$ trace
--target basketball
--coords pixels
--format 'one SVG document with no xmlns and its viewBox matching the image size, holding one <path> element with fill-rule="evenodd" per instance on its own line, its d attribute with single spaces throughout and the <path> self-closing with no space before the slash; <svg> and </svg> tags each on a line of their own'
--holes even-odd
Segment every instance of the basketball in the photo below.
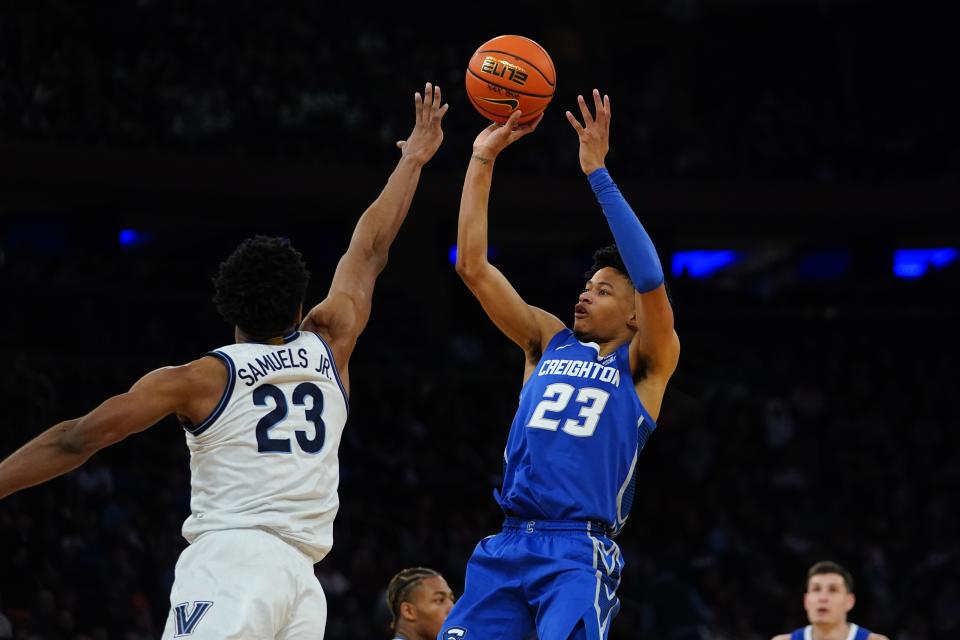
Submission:
<svg viewBox="0 0 960 640">
<path fill-rule="evenodd" d="M 535 41 L 519 35 L 500 35 L 482 44 L 472 55 L 468 64 L 465 81 L 467 94 L 472 104 L 485 117 L 502 125 L 514 110 L 522 110 L 521 124 L 534 120 L 545 110 L 554 95 L 556 83 L 556 71 L 552 60 L 546 50 Z"/>
</svg>

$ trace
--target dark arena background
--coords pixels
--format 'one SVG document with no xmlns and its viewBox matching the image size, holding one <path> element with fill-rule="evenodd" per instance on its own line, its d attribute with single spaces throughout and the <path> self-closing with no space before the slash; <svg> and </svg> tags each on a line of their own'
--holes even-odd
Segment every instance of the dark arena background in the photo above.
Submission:
<svg viewBox="0 0 960 640">
<path fill-rule="evenodd" d="M 450 104 L 443 146 L 428 166 L 376 292 L 372 318 L 352 360 L 352 410 L 341 448 L 340 504 L 333 550 L 315 569 L 330 602 L 327 640 L 389 638 L 383 592 L 393 573 L 410 564 L 436 567 L 459 592 L 467 559 L 477 540 L 498 530 L 502 517 L 492 497 L 521 382 L 523 354 L 489 322 L 451 266 L 460 190 L 474 135 L 486 124 L 464 95 L 464 66 L 477 45 L 503 32 L 527 35 L 548 49 L 558 69 L 558 90 L 538 131 L 506 150 L 498 163 L 490 205 L 491 258 L 528 301 L 570 321 L 593 249 L 613 240 L 577 162 L 577 140 L 563 113 L 596 86 L 614 103 L 609 170 L 651 234 L 667 273 L 683 352 L 656 430 L 640 457 L 633 513 L 619 540 L 626 562 L 611 638 L 647 640 L 763 640 L 807 623 L 801 604 L 806 569 L 817 560 L 832 559 L 852 569 L 858 598 L 850 619 L 897 640 L 960 638 L 960 444 L 958 410 L 960 295 L 960 143 L 956 4 L 826 0 L 641 0 L 620 8 L 565 2 L 505 6 L 397 3 L 381 8 L 350 2 L 162 0 L 86 3 L 39 0 L 0 5 L 0 458 L 57 421 L 81 415 L 158 366 L 183 363 L 233 339 L 211 302 L 211 275 L 237 242 L 254 233 L 288 236 L 313 273 L 307 304 L 321 300 L 358 216 L 380 191 L 413 124 L 413 93 L 435 81 Z M 98 454 L 76 472 L 0 501 L 0 639 L 145 640 L 160 636 L 189 500 L 188 456 L 181 428 L 170 418 Z"/>
</svg>

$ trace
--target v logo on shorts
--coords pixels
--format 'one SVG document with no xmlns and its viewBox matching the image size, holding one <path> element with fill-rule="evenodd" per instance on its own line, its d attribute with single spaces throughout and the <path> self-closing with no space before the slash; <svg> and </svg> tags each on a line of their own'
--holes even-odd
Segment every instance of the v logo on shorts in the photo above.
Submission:
<svg viewBox="0 0 960 640">
<path fill-rule="evenodd" d="M 174 607 L 174 614 L 176 630 L 175 637 L 181 637 L 193 634 L 199 623 L 206 613 L 214 604 L 209 601 L 197 601 L 190 603 L 191 602 L 180 603 Z"/>
</svg>

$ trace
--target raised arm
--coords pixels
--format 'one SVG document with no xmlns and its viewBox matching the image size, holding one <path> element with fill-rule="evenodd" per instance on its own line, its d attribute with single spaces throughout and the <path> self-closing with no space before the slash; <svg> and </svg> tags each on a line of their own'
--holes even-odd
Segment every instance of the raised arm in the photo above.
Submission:
<svg viewBox="0 0 960 640">
<path fill-rule="evenodd" d="M 344 383 L 348 385 L 348 363 L 358 338 L 369 320 L 375 281 L 386 265 L 389 250 L 408 212 L 419 181 L 423 165 L 433 157 L 443 139 L 441 121 L 449 106 L 442 103 L 441 89 L 426 82 L 424 95 L 415 94 L 415 125 L 409 139 L 396 143 L 403 153 L 381 193 L 360 217 L 347 250 L 338 263 L 327 297 L 307 313 L 301 326 L 302 330 L 315 332 L 324 337 L 331 346 Z"/>
<path fill-rule="evenodd" d="M 529 125 L 517 126 L 520 111 L 515 111 L 504 125 L 492 124 L 481 132 L 475 140 L 464 183 L 459 213 L 456 270 L 495 325 L 527 354 L 528 368 L 538 361 L 545 345 L 554 334 L 564 326 L 560 320 L 545 311 L 527 304 L 502 273 L 487 261 L 488 235 L 488 205 L 494 165 L 497 155 L 508 145 L 535 130 L 543 116 Z"/>
<path fill-rule="evenodd" d="M 607 219 L 621 256 L 636 290 L 635 308 L 638 330 L 630 345 L 631 370 L 644 372 L 637 384 L 637 391 L 644 405 L 655 419 L 658 415 L 666 385 L 676 368 L 679 356 L 679 340 L 674 328 L 674 314 L 667 294 L 660 260 L 649 236 L 605 168 L 605 158 L 609 148 L 609 134 L 611 111 L 609 96 L 601 98 L 599 91 L 594 88 L 593 95 L 595 116 L 592 116 L 583 97 L 578 95 L 578 103 L 584 122 L 582 126 L 572 113 L 566 112 L 567 119 L 578 134 L 580 164 L 590 183 Z"/>
<path fill-rule="evenodd" d="M 197 423 L 212 411 L 226 382 L 226 369 L 212 358 L 204 358 L 187 365 L 158 369 L 141 378 L 128 392 L 109 398 L 85 416 L 60 422 L 31 440 L 0 463 L 0 499 L 25 488 L 40 484 L 77 468 L 99 450 L 151 426 L 171 413 L 178 413 Z"/>
</svg>

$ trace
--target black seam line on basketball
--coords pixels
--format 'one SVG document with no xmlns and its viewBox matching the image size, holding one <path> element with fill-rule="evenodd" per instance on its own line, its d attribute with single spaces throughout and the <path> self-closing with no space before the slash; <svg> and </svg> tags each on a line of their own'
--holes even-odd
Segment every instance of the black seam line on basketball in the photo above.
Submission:
<svg viewBox="0 0 960 640">
<path fill-rule="evenodd" d="M 481 81 L 506 90 L 515 92 L 526 96 L 538 98 L 552 98 L 554 94 L 538 94 L 519 91 L 516 88 L 505 86 L 498 84 L 478 75 L 470 69 L 466 71 L 476 78 Z"/>
<path fill-rule="evenodd" d="M 518 60 L 522 60 L 539 73 L 550 86 L 554 86 L 555 82 L 551 82 L 539 67 L 528 59 L 520 57 L 515 54 L 508 51 L 496 50 L 481 50 L 476 52 L 477 54 L 482 53 L 496 53 L 508 55 Z M 553 75 L 556 76 L 556 72 L 554 67 L 553 71 Z M 551 61 L 551 66 L 553 66 L 552 59 Z"/>
</svg>

